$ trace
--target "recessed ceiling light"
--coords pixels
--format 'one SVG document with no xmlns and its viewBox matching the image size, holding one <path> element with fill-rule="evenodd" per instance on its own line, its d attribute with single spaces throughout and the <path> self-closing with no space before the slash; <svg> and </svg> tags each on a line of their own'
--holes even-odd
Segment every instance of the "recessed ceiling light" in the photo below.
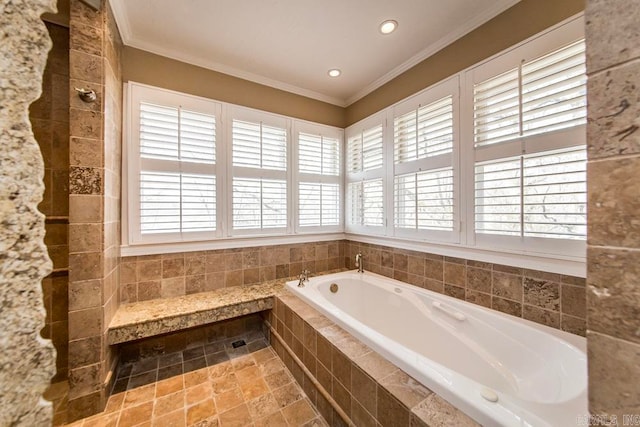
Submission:
<svg viewBox="0 0 640 427">
<path fill-rule="evenodd" d="M 328 75 L 331 77 L 337 77 L 341 75 L 341 70 L 337 69 L 331 69 L 328 71 Z"/>
<path fill-rule="evenodd" d="M 379 29 L 382 34 L 389 34 L 396 30 L 397 26 L 398 26 L 398 22 L 394 20 L 387 20 L 383 22 L 380 25 Z"/>
</svg>

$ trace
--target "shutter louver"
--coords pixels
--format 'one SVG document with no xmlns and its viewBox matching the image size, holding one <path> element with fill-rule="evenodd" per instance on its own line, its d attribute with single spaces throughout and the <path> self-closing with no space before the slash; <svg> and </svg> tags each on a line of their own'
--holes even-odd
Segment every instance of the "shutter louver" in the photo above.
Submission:
<svg viewBox="0 0 640 427">
<path fill-rule="evenodd" d="M 233 229 L 281 228 L 286 226 L 287 199 L 286 194 L 286 181 L 274 180 L 233 178 Z"/>
<path fill-rule="evenodd" d="M 140 156 L 144 158 L 150 158 L 172 160 L 179 160 L 179 112 L 178 108 L 174 108 L 154 105 L 145 103 L 140 103 L 140 125 L 139 134 Z"/>
<path fill-rule="evenodd" d="M 216 176 L 203 176 L 183 174 L 181 186 L 181 200 L 182 210 L 181 223 L 183 232 L 194 232 L 211 231 L 215 230 L 216 222 Z"/>
<path fill-rule="evenodd" d="M 394 156 L 396 164 L 435 156 L 451 152 L 453 147 L 453 98 L 449 96 L 396 118 L 394 122 Z"/>
<path fill-rule="evenodd" d="M 157 233 L 173 233 L 180 232 L 180 174 L 146 172 L 142 171 L 140 175 L 140 225 L 142 234 Z"/>
<path fill-rule="evenodd" d="M 349 139 L 347 151 L 347 165 L 349 172 L 357 172 L 373 170 L 382 167 L 383 161 L 383 125 L 379 125 L 365 130 L 360 134 Z"/>
<path fill-rule="evenodd" d="M 519 84 L 518 69 L 514 69 L 485 81 L 474 86 L 474 139 L 476 146 L 488 145 L 516 138 L 520 135 Z"/>
<path fill-rule="evenodd" d="M 339 176 L 339 142 L 337 139 L 324 137 L 320 135 L 314 135 L 300 132 L 298 140 L 299 164 L 299 170 L 301 173 L 322 175 Z"/>
<path fill-rule="evenodd" d="M 298 223 L 300 227 L 314 227 L 337 226 L 340 220 L 339 212 L 340 208 L 339 189 L 340 187 L 336 180 L 339 175 L 340 166 L 339 151 L 340 147 L 339 140 L 335 138 L 331 138 L 320 135 L 298 132 L 298 161 L 301 177 L 298 186 Z M 327 179 L 336 183 L 326 183 Z M 314 179 L 318 182 L 310 182 Z"/>
<path fill-rule="evenodd" d="M 383 161 L 383 130 L 382 125 L 380 125 L 363 132 L 362 141 L 362 170 L 365 171 L 376 169 L 382 167 Z"/>
<path fill-rule="evenodd" d="M 348 193 L 350 208 L 350 218 L 352 224 L 378 227 L 384 225 L 383 208 L 383 186 L 382 179 L 375 179 L 366 181 L 349 183 L 348 189 Z"/>
<path fill-rule="evenodd" d="M 563 129 L 586 123 L 586 82 L 585 45 L 584 41 L 580 41 L 536 60 L 523 64 L 522 69 L 523 136 L 532 135 Z"/>
<path fill-rule="evenodd" d="M 395 209 L 396 227 L 423 230 L 432 230 L 453 231 L 453 168 L 413 173 L 395 177 Z"/>
<path fill-rule="evenodd" d="M 244 167 L 284 171 L 286 170 L 286 130 L 280 128 L 268 126 L 261 123 L 252 123 L 233 119 L 233 165 Z"/>
<path fill-rule="evenodd" d="M 528 236 L 554 238 L 586 239 L 586 154 L 584 148 L 564 152 L 525 156 L 524 161 L 524 235 Z"/>
<path fill-rule="evenodd" d="M 475 233 L 513 235 L 519 236 L 521 232 L 521 159 L 517 158 L 487 162 L 476 164 L 475 171 Z"/>
<path fill-rule="evenodd" d="M 170 160 L 200 163 L 215 163 L 215 144 L 216 124 L 214 116 L 187 111 L 180 108 L 165 107 L 146 103 L 140 103 L 140 154 L 142 158 Z"/>
<path fill-rule="evenodd" d="M 179 233 L 208 233 L 216 230 L 216 182 L 215 171 L 216 149 L 216 116 L 187 110 L 180 106 L 176 107 L 163 106 L 145 102 L 139 102 L 139 131 L 138 136 L 140 155 L 139 194 L 140 235 L 145 236 L 156 234 Z M 206 170 L 211 170 L 211 174 L 207 174 Z"/>
<path fill-rule="evenodd" d="M 304 183 L 299 183 L 299 220 L 300 226 L 334 226 L 339 224 L 339 184 Z"/>
<path fill-rule="evenodd" d="M 207 115 L 189 111 L 181 110 L 180 115 L 180 156 L 182 161 L 201 163 L 215 163 L 216 159 L 215 154 L 215 146 L 216 124 L 214 116 Z"/>
<path fill-rule="evenodd" d="M 375 179 L 362 182 L 362 224 L 366 226 L 384 226 L 383 205 L 383 183 L 382 179 Z"/>
<path fill-rule="evenodd" d="M 171 233 L 205 231 L 214 231 L 216 227 L 216 185 L 215 176 L 202 176 L 173 173 L 166 173 L 142 171 L 140 177 L 140 218 L 142 234 L 159 233 Z"/>
<path fill-rule="evenodd" d="M 267 229 L 284 228 L 287 224 L 287 185 L 286 181 L 287 149 L 287 132 L 284 128 L 267 125 L 261 122 L 249 122 L 233 118 L 232 125 L 232 158 L 233 166 L 247 169 L 234 169 L 232 215 L 233 230 Z M 261 176 L 269 171 L 268 176 L 283 179 L 266 179 Z"/>
</svg>

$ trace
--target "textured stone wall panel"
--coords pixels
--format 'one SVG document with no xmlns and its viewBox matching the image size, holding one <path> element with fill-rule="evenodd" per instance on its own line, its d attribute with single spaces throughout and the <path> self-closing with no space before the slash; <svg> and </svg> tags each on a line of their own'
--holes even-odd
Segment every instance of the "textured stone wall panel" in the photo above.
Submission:
<svg viewBox="0 0 640 427">
<path fill-rule="evenodd" d="M 52 406 L 41 397 L 55 371 L 55 351 L 50 341 L 40 338 L 39 333 L 45 322 L 41 279 L 51 271 L 51 264 L 44 243 L 44 216 L 36 209 L 43 196 L 44 164 L 28 118 L 28 106 L 41 95 L 42 76 L 51 42 L 44 24 L 39 18 L 42 13 L 55 10 L 55 1 L 1 0 L 0 5 L 0 51 L 0 274 L 0 344 L 2 351 L 0 358 L 0 425 L 15 425 L 36 426 L 50 424 Z"/>
</svg>

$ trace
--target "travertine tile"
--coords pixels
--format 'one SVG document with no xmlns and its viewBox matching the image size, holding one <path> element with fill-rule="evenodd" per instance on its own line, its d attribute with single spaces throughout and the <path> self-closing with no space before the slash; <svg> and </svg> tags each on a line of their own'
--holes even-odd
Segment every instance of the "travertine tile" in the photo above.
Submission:
<svg viewBox="0 0 640 427">
<path fill-rule="evenodd" d="M 640 327 L 640 288 L 637 283 L 640 276 L 640 251 L 606 248 L 588 247 L 588 254 L 589 261 L 588 268 L 587 304 L 588 308 L 588 326 L 589 330 L 613 336 L 640 344 L 640 336 L 638 332 Z"/>
<path fill-rule="evenodd" d="M 522 276 L 493 271 L 492 276 L 492 293 L 494 295 L 516 301 L 522 301 L 523 295 L 523 287 Z"/>
<path fill-rule="evenodd" d="M 446 427 L 450 426 L 463 427 L 480 426 L 477 423 L 436 394 L 434 392 L 418 405 L 411 409 L 411 427 L 421 427 L 425 426 L 434 427 Z"/>
<path fill-rule="evenodd" d="M 637 382 L 629 380 L 640 377 L 640 345 L 590 331 L 587 335 L 588 343 L 587 348 L 588 352 L 589 406 L 591 414 L 604 414 L 617 415 L 619 419 L 623 419 L 622 414 L 640 414 L 640 406 L 637 399 L 638 393 Z"/>
<path fill-rule="evenodd" d="M 640 17 L 638 10 L 635 4 L 620 0 L 591 0 L 586 3 L 586 37 L 588 41 L 587 46 L 587 70 L 589 74 L 640 56 L 640 31 L 636 25 Z"/>
<path fill-rule="evenodd" d="M 590 159 L 633 154 L 640 152 L 640 135 L 636 132 L 640 126 L 639 113 L 640 99 L 635 88 L 640 87 L 640 63 L 635 62 L 591 76 L 588 81 L 588 88 L 590 100 L 588 104 L 588 128 L 589 142 L 587 147 Z"/>
<path fill-rule="evenodd" d="M 635 219 L 640 209 L 640 198 L 636 196 L 640 193 L 640 182 L 637 178 L 640 167 L 640 157 L 627 158 L 597 161 L 589 163 L 587 177 L 589 183 L 588 202 L 588 244 L 594 246 L 640 247 L 640 223 Z"/>
</svg>

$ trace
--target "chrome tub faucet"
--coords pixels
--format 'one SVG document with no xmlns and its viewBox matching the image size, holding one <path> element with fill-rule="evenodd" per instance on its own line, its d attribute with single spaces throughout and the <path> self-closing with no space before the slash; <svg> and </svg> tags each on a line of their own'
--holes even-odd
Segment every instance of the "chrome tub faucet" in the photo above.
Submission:
<svg viewBox="0 0 640 427">
<path fill-rule="evenodd" d="M 361 252 L 359 252 L 355 257 L 355 265 L 358 269 L 357 271 L 360 273 L 364 273 L 363 262 L 363 256 Z"/>
<path fill-rule="evenodd" d="M 310 273 L 310 271 L 305 269 L 305 270 L 302 271 L 299 276 L 299 282 L 297 286 L 300 287 L 305 287 L 304 282 L 308 282 L 309 280 L 308 276 Z"/>
</svg>

